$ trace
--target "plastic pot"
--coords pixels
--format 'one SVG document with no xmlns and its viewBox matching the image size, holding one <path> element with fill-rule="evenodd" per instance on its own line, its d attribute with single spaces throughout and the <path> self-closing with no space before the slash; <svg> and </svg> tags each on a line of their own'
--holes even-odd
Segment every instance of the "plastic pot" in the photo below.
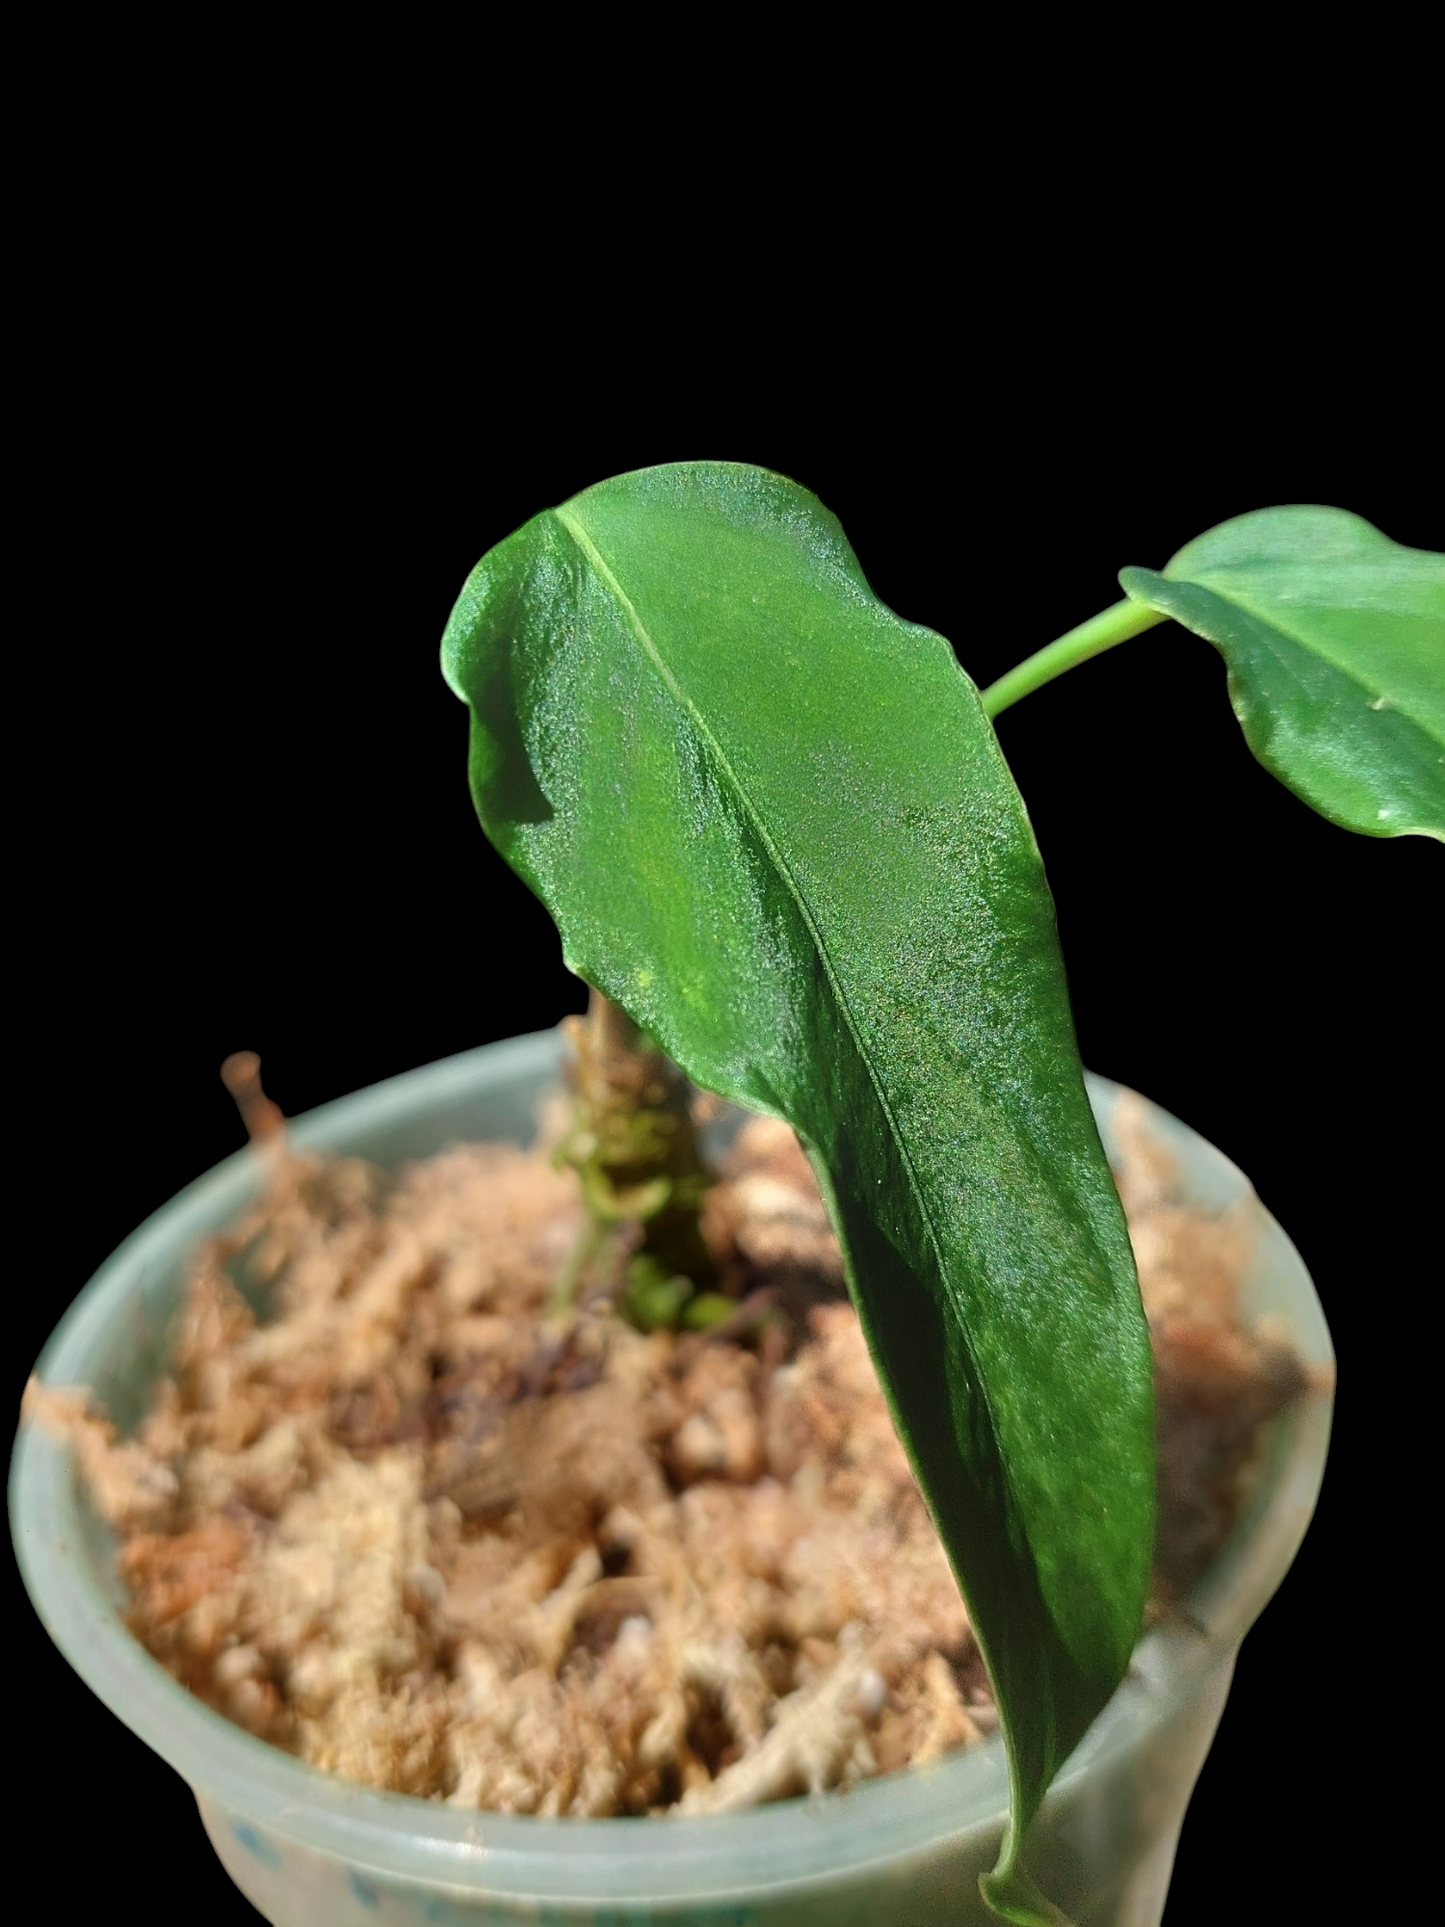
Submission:
<svg viewBox="0 0 1445 1927">
<path fill-rule="evenodd" d="M 68 1450 L 26 1427 L 11 1464 L 11 1522 L 20 1565 L 40 1618 L 63 1653 L 100 1698 L 191 1785 L 211 1841 L 238 1886 L 275 1927 L 584 1927 L 638 1927 L 655 1921 L 729 1927 L 910 1927 L 985 1919 L 975 1883 L 995 1857 L 1006 1807 L 1006 1772 L 999 1742 L 841 1792 L 730 1815 L 690 1818 L 545 1820 L 478 1813 L 344 1783 L 266 1745 L 207 1709 L 157 1665 L 122 1625 L 111 1537 L 85 1503 Z M 1287 1570 L 1313 1512 L 1328 1446 L 1329 1400 L 1314 1397 L 1280 1421 L 1251 1507 L 1191 1600 L 1189 1622 L 1154 1630 L 1140 1644 L 1134 1669 L 1054 1786 L 1038 1825 L 1033 1863 L 1047 1890 L 1081 1927 L 1158 1927 L 1182 1816 L 1224 1704 L 1239 1643 Z M 68 1311 L 37 1365 L 47 1383 L 91 1385 L 123 1427 L 135 1422 L 159 1366 L 193 1246 L 240 1212 L 261 1182 L 256 1160 L 243 1151 L 195 1183 L 148 1220 L 99 1271 Z M 294 1122 L 295 1142 L 395 1165 L 465 1139 L 530 1137 L 539 1095 L 555 1075 L 560 1043 L 551 1031 L 471 1051 L 327 1105 Z M 1306 1269 L 1280 1226 L 1256 1203 L 1258 1235 L 1245 1297 L 1249 1311 L 1281 1315 L 1311 1364 L 1331 1362 L 1328 1331 Z M 1156 1109 L 1153 1122 L 1177 1154 L 1188 1198 L 1209 1209 L 1253 1195 L 1241 1172 L 1188 1128 Z M 1093 1077 L 1089 1088 L 1107 1144 L 1117 1087 Z"/>
</svg>

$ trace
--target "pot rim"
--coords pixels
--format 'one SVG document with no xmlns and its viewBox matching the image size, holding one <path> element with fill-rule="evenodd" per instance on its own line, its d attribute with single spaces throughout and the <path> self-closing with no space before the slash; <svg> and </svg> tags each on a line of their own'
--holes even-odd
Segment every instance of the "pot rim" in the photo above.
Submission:
<svg viewBox="0 0 1445 1927">
<path fill-rule="evenodd" d="M 694 1900 L 850 1876 L 972 1834 L 1001 1833 L 1009 1793 L 1004 1753 L 998 1738 L 929 1766 L 880 1776 L 848 1789 L 729 1814 L 661 1818 L 547 1819 L 472 1811 L 342 1781 L 252 1736 L 187 1692 L 132 1636 L 117 1613 L 118 1585 L 107 1569 L 108 1536 L 83 1501 L 70 1449 L 25 1425 L 12 1455 L 9 1508 L 17 1559 L 37 1612 L 56 1645 L 98 1697 L 205 1798 L 298 1844 L 342 1859 L 376 1877 L 471 1896 Z M 1231 1662 L 1239 1642 L 1283 1577 L 1306 1530 L 1323 1475 L 1333 1399 L 1324 1393 L 1301 1402 L 1279 1422 L 1259 1484 L 1224 1550 L 1186 1603 L 1186 1611 L 1142 1638 L 1131 1672 L 1058 1777 L 1047 1804 L 1066 1799 L 1103 1759 L 1146 1741 L 1196 1680 Z M 97 1271 L 62 1318 L 35 1367 L 48 1384 L 94 1384 L 109 1338 L 202 1238 L 237 1213 L 262 1182 L 257 1157 L 243 1149 L 195 1181 L 148 1218 Z M 561 1060 L 560 1035 L 547 1030 L 466 1051 L 339 1098 L 289 1123 L 299 1147 L 349 1151 L 491 1094 L 533 1101 Z M 1269 1278 L 1308 1363 L 1331 1368 L 1334 1359 L 1321 1307 L 1298 1251 L 1258 1200 L 1255 1272 Z M 1164 1110 L 1150 1104 L 1151 1122 L 1181 1157 L 1187 1192 L 1210 1209 L 1255 1196 L 1238 1167 Z M 1087 1083 L 1105 1136 L 1120 1086 L 1090 1074 Z"/>
</svg>

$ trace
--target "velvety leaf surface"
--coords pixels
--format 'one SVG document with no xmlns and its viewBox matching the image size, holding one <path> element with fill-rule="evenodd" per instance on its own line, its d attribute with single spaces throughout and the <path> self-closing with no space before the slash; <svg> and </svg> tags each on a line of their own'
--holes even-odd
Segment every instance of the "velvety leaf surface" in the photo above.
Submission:
<svg viewBox="0 0 1445 1927">
<path fill-rule="evenodd" d="M 1360 517 L 1329 507 L 1289 507 L 1259 511 L 1230 520 L 1185 546 L 1161 573 L 1129 567 L 1119 577 L 1128 595 L 1213 641 L 1227 662 L 1230 698 L 1251 748 L 1262 764 L 1320 813 L 1346 827 L 1370 835 L 1426 834 L 1445 840 L 1445 556 L 1397 545 Z"/>
<path fill-rule="evenodd" d="M 569 965 L 628 1011 L 702 1086 L 789 1120 L 811 1152 L 843 1242 L 853 1292 L 899 1426 L 962 1584 L 999 1694 L 1022 1819 L 1121 1678 L 1140 1625 L 1153 1541 L 1153 1426 L 1150 1354 L 1124 1222 L 1084 1092 L 1049 894 L 1027 816 L 976 695 L 940 636 L 900 620 L 873 597 L 836 521 L 808 492 L 776 476 L 734 464 L 684 464 L 618 477 L 536 518 L 486 556 L 465 586 L 443 641 L 445 674 L 472 709 L 471 782 L 486 832 L 556 916 Z"/>
</svg>

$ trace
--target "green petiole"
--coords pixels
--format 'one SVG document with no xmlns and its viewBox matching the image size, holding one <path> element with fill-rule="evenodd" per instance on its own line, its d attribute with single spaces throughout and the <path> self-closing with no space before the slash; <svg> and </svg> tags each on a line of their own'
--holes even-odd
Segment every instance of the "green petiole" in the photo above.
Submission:
<svg viewBox="0 0 1445 1927">
<path fill-rule="evenodd" d="M 1028 694 L 1082 662 L 1136 636 L 1165 619 L 1162 614 L 1128 598 L 1084 622 L 1013 668 L 980 694 L 984 709 L 990 720 Z"/>
</svg>

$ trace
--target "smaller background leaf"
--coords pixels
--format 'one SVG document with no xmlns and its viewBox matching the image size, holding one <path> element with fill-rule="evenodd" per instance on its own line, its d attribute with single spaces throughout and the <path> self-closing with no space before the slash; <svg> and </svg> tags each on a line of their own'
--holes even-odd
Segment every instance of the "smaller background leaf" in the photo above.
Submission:
<svg viewBox="0 0 1445 1927">
<path fill-rule="evenodd" d="M 1185 546 L 1161 572 L 1127 567 L 1119 576 L 1127 595 L 1177 620 L 1218 647 L 1228 666 L 1230 699 L 1252 750 L 1263 765 L 1321 814 L 1348 829 L 1375 836 L 1422 834 L 1445 840 L 1445 556 L 1395 544 L 1362 518 L 1331 507 L 1289 507 L 1258 511 L 1228 521 Z"/>
</svg>

